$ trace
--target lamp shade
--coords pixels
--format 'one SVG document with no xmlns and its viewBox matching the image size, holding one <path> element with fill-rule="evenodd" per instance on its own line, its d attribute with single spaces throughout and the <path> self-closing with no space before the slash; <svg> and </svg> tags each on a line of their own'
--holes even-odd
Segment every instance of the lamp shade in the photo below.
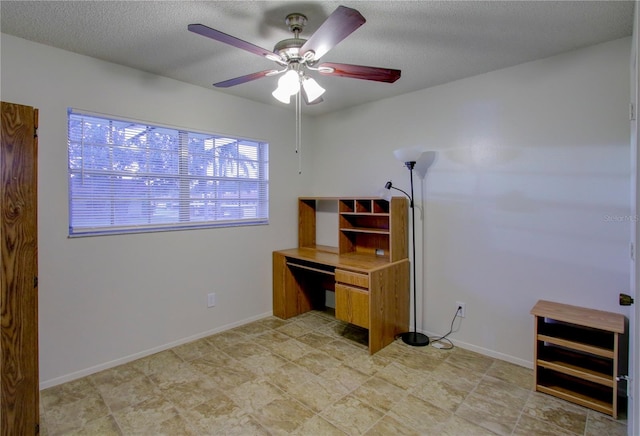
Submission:
<svg viewBox="0 0 640 436">
<path fill-rule="evenodd" d="M 391 182 L 387 182 L 384 187 L 378 192 L 378 196 L 383 199 L 387 201 L 391 201 L 392 197 L 391 190 L 392 185 Z"/>
<path fill-rule="evenodd" d="M 425 150 L 420 147 L 416 146 L 416 147 L 403 148 L 394 150 L 394 156 L 400 161 L 404 163 L 409 162 L 417 162 L 418 160 L 425 151 Z"/>
</svg>

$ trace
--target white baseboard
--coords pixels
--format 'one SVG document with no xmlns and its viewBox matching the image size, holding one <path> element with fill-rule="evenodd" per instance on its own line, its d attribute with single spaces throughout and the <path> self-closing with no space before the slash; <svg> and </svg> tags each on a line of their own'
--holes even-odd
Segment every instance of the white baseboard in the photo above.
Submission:
<svg viewBox="0 0 640 436">
<path fill-rule="evenodd" d="M 243 325 L 252 322 L 271 316 L 272 316 L 272 311 L 264 314 L 259 315 L 242 320 L 191 336 L 130 355 L 68 374 L 41 382 L 39 385 L 41 390 L 74 380 L 108 369 L 157 353 L 193 341 Z"/>
<path fill-rule="evenodd" d="M 531 369 L 533 369 L 533 362 L 529 361 L 513 356 L 488 349 L 454 339 L 448 338 L 453 342 L 455 346 L 487 356 L 501 360 Z M 430 332 L 422 332 L 430 337 L 440 337 L 441 334 Z"/>
</svg>

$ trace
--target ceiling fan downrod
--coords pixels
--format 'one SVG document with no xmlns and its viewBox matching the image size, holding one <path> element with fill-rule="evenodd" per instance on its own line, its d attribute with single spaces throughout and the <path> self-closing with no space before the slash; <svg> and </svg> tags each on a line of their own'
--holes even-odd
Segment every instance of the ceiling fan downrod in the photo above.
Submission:
<svg viewBox="0 0 640 436">
<path fill-rule="evenodd" d="M 286 16 L 285 21 L 290 31 L 294 34 L 293 38 L 284 39 L 276 44 L 273 51 L 280 56 L 285 63 L 296 63 L 303 64 L 312 61 L 314 57 L 314 53 L 312 51 L 306 52 L 304 57 L 300 55 L 300 49 L 308 40 L 299 37 L 299 36 L 307 22 L 307 18 L 305 15 L 298 13 L 293 13 Z"/>
<path fill-rule="evenodd" d="M 285 23 L 289 28 L 290 32 L 294 33 L 296 39 L 302 31 L 307 22 L 307 18 L 305 15 L 298 13 L 292 13 L 287 15 L 285 19 Z"/>
</svg>

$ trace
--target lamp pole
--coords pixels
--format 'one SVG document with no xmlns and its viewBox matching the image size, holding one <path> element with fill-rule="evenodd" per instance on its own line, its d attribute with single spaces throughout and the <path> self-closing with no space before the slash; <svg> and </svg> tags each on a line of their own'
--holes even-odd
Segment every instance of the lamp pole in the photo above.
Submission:
<svg viewBox="0 0 640 436">
<path fill-rule="evenodd" d="M 417 331 L 417 298 L 416 263 L 415 213 L 414 200 L 413 170 L 416 163 L 415 161 L 404 162 L 410 173 L 410 189 L 411 194 L 409 195 L 403 190 L 393 187 L 390 181 L 384 186 L 388 189 L 393 188 L 402 192 L 409 197 L 410 202 L 412 225 L 412 261 L 413 283 L 413 309 L 414 327 L 413 332 L 405 332 L 400 335 L 404 343 L 413 346 L 425 346 L 429 344 L 429 337 Z"/>
</svg>

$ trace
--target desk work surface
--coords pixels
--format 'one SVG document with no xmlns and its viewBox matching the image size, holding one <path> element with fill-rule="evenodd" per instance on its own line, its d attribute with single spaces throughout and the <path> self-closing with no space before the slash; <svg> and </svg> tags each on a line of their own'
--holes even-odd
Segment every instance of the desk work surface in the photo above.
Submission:
<svg viewBox="0 0 640 436">
<path fill-rule="evenodd" d="M 338 254 L 337 249 L 333 250 L 331 246 L 321 248 L 294 248 L 275 251 L 288 258 L 292 258 L 340 268 L 345 268 L 356 271 L 369 272 L 387 266 L 391 263 L 388 258 L 380 256 L 374 256 L 363 254 L 354 253 Z"/>
</svg>

